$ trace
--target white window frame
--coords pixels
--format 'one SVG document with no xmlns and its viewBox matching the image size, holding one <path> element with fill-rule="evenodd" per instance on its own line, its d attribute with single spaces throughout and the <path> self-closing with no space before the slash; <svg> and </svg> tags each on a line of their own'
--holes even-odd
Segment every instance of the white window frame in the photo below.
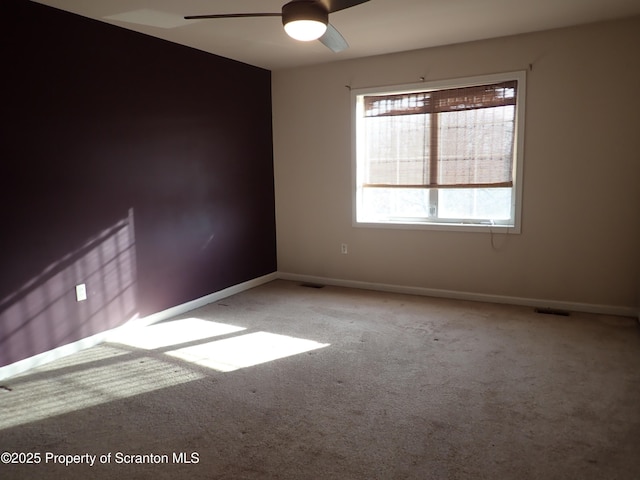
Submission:
<svg viewBox="0 0 640 480">
<path fill-rule="evenodd" d="M 490 232 L 521 233 L 523 170 L 525 125 L 526 71 L 511 72 L 454 79 L 424 82 L 413 84 L 355 89 L 351 89 L 352 141 L 352 226 L 361 227 L 416 229 L 474 232 Z M 516 93 L 515 132 L 513 160 L 514 173 L 511 200 L 511 223 L 459 219 L 453 220 L 435 220 L 431 218 L 407 219 L 382 219 L 374 222 L 358 220 L 358 208 L 362 201 L 363 169 L 357 169 L 360 162 L 358 152 L 363 150 L 361 128 L 358 124 L 358 117 L 362 115 L 362 103 L 359 99 L 366 95 L 384 95 L 474 86 L 501 82 L 515 80 L 519 83 Z"/>
</svg>

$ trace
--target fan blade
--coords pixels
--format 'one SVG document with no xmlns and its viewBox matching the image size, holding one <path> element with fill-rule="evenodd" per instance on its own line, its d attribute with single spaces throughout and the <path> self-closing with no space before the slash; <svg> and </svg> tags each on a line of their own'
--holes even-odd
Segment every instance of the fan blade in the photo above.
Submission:
<svg viewBox="0 0 640 480">
<path fill-rule="evenodd" d="M 349 8 L 368 2 L 370 0 L 321 0 L 323 4 L 324 2 L 328 7 L 329 14 L 335 12 Z"/>
<path fill-rule="evenodd" d="M 239 18 L 262 17 L 280 17 L 283 15 L 280 13 L 239 13 L 237 14 L 222 14 L 202 15 L 198 15 L 186 16 L 183 18 L 188 20 L 192 19 L 204 19 L 227 18 Z"/>
<path fill-rule="evenodd" d="M 340 52 L 348 48 L 348 44 L 344 38 L 334 26 L 328 23 L 327 29 L 323 36 L 318 40 L 331 50 L 336 53 Z"/>
</svg>

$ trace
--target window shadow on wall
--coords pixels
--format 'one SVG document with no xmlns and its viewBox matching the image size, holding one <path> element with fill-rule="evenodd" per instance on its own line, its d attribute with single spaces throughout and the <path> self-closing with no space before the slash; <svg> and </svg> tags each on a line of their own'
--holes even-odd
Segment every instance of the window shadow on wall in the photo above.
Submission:
<svg viewBox="0 0 640 480">
<path fill-rule="evenodd" d="M 134 213 L 131 207 L 127 215 L 89 239 L 79 248 L 67 254 L 47 267 L 43 271 L 20 288 L 0 301 L 0 367 L 90 336 L 120 325 L 137 314 L 136 283 L 136 256 L 134 226 Z M 86 284 L 87 300 L 77 302 L 75 286 L 80 284 Z"/>
</svg>

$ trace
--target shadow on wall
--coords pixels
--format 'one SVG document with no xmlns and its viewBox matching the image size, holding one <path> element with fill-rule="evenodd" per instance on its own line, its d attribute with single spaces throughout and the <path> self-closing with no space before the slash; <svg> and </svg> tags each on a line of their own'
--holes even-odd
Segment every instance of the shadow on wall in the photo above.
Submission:
<svg viewBox="0 0 640 480">
<path fill-rule="evenodd" d="M 45 268 L 42 272 L 19 289 L 0 301 L 0 366 L 9 364 L 115 327 L 135 316 L 137 312 L 136 289 L 136 259 L 133 209 L 129 209 L 128 215 L 86 241 L 84 245 Z M 87 300 L 81 301 L 76 300 L 76 285 L 86 284 Z"/>
</svg>

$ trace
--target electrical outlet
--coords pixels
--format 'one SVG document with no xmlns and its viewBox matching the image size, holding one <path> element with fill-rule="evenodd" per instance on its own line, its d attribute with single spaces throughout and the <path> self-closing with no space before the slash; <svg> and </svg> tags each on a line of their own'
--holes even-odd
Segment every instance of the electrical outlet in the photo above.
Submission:
<svg viewBox="0 0 640 480">
<path fill-rule="evenodd" d="M 86 286 L 85 284 L 80 284 L 76 286 L 76 297 L 78 302 L 83 301 L 87 299 L 87 295 Z"/>
<path fill-rule="evenodd" d="M 348 245 L 346 243 L 342 243 L 341 246 L 341 253 L 344 254 L 348 254 Z"/>
</svg>

